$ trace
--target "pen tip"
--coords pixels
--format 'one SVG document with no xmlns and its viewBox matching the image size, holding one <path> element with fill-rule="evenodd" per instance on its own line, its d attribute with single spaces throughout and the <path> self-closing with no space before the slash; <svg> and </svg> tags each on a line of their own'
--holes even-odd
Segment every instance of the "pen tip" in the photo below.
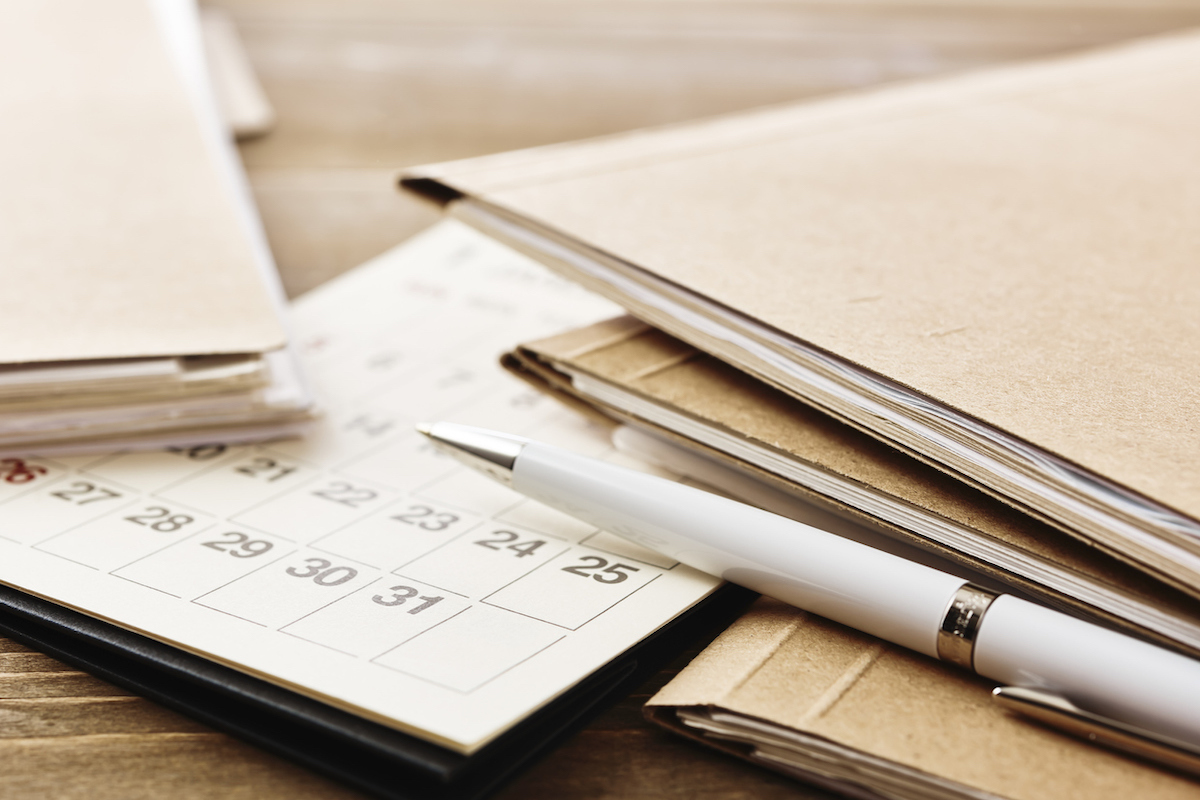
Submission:
<svg viewBox="0 0 1200 800">
<path fill-rule="evenodd" d="M 422 422 L 415 426 L 417 431 L 427 436 L 431 436 L 432 434 L 433 427 L 432 423 Z"/>
</svg>

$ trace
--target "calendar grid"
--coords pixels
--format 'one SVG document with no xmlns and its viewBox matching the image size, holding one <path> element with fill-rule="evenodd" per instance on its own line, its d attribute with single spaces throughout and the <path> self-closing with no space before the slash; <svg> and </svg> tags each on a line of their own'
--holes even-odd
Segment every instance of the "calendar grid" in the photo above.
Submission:
<svg viewBox="0 0 1200 800">
<path fill-rule="evenodd" d="M 323 417 L 306 438 L 249 445 L 216 442 L 155 452 L 119 451 L 95 456 L 0 459 L 0 580 L 348 708 L 469 751 L 582 679 L 711 591 L 716 583 L 519 495 L 434 450 L 412 424 L 439 418 L 546 438 L 604 458 L 615 454 L 604 429 L 584 423 L 498 369 L 498 351 L 584 315 L 606 316 L 613 308 L 545 275 L 521 257 L 453 224 L 300 302 L 295 321 L 309 377 L 325 394 Z"/>
<path fill-rule="evenodd" d="M 409 458 L 425 444 L 384 417 L 359 413 L 331 421 L 380 439 L 360 445 L 335 464 L 323 466 L 285 443 L 235 448 L 217 444 L 168 453 L 117 452 L 72 468 L 37 458 L 59 472 L 50 483 L 16 492 L 0 501 L 5 506 L 42 491 L 43 498 L 60 489 L 120 492 L 112 508 L 81 512 L 83 518 L 31 543 L 17 542 L 88 569 L 102 571 L 152 592 L 439 685 L 466 695 L 569 636 L 657 580 L 665 568 L 631 555 L 587 546 L 595 530 L 576 540 L 543 523 L 532 526 L 503 518 L 533 501 L 515 496 L 495 500 L 496 508 L 484 515 L 439 496 L 442 483 L 477 480 L 472 472 L 426 449 L 425 460 L 436 459 L 424 478 L 411 482 L 380 480 L 355 467 L 372 458 L 401 449 Z M 511 664 L 501 664 L 492 677 L 469 676 L 450 686 L 423 672 L 386 663 L 386 655 L 480 607 L 564 632 Z M 354 652 L 304 630 L 354 594 L 364 596 L 392 581 L 420 586 L 444 603 L 448 597 L 467 603 L 452 614 L 376 651 Z M 580 573 L 579 586 L 612 593 L 569 620 L 539 611 L 524 595 L 515 598 L 515 588 L 581 558 L 616 558 L 629 572 L 610 573 L 622 581 L 639 572 L 630 589 L 610 589 Z M 131 556 L 99 567 L 73 550 L 83 546 L 70 537 L 87 528 L 109 529 L 130 522 L 141 513 L 165 528 L 202 525 L 184 535 L 159 541 L 146 531 L 131 546 Z M 260 575 L 282 573 L 302 582 L 309 569 L 314 577 L 341 571 L 316 583 L 328 592 L 296 614 L 264 615 L 241 605 L 259 589 L 240 591 Z M 367 542 L 385 552 L 383 525 L 407 514 L 413 529 L 459 526 L 458 531 L 409 551 L 390 545 L 399 556 L 391 563 L 359 553 Z M 201 547 L 217 551 L 203 554 L 240 568 L 190 597 L 150 575 L 161 564 L 169 570 L 200 569 Z M 518 419 L 541 399 L 493 379 L 456 405 L 465 409 L 498 392 L 506 393 L 516 408 L 506 413 Z M 334 516 L 297 535 L 274 507 L 303 499 Z M 203 500 L 217 486 L 229 487 L 221 499 L 225 513 L 214 518 Z M 339 593 L 337 581 L 350 575 L 367 581 Z M 416 367 L 391 383 L 401 387 L 421 373 Z M 275 576 L 262 584 L 277 592 L 289 584 Z M 457 383 L 479 379 L 465 370 L 453 375 Z M 347 534 L 370 527 L 356 546 Z M 468 576 L 460 570 L 464 562 L 479 567 Z M 518 420 L 517 430 L 535 425 L 537 420 Z M 275 549 L 261 565 L 253 562 Z M 158 532 L 168 537 L 179 530 Z"/>
</svg>

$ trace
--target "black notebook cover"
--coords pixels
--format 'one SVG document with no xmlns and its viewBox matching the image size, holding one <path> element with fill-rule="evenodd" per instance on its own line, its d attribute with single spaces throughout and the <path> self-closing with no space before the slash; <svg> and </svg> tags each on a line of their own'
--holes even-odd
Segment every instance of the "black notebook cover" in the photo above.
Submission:
<svg viewBox="0 0 1200 800">
<path fill-rule="evenodd" d="M 620 700 L 701 635 L 716 632 L 735 617 L 754 595 L 746 590 L 728 584 L 475 753 L 464 756 L 154 640 L 0 585 L 0 633 L 226 732 L 363 791 L 394 800 L 470 799 L 484 796 L 582 726 L 605 707 Z"/>
</svg>

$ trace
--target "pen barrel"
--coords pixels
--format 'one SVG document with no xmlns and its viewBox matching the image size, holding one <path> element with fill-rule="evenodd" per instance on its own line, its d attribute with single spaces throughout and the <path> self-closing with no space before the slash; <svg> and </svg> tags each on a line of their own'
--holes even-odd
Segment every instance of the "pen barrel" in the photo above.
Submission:
<svg viewBox="0 0 1200 800">
<path fill-rule="evenodd" d="M 785 518 L 696 489 L 536 443 L 527 444 L 513 467 L 512 486 L 528 496 L 689 565 L 926 655 L 937 657 L 937 633 L 950 602 L 964 580 Z M 1059 694 L 1087 711 L 1200 745 L 1200 662 L 1008 595 L 998 596 L 983 613 L 972 652 L 975 672 L 1004 684 L 1045 689 Z"/>
<path fill-rule="evenodd" d="M 1088 711 L 1200 745 L 1200 662 L 1190 658 L 1004 594 L 990 605 L 981 623 L 974 650 L 974 669 L 981 675 L 1009 685 L 1043 688 L 1061 695 Z"/>
<path fill-rule="evenodd" d="M 930 656 L 937 656 L 937 631 L 950 599 L 965 580 L 770 513 L 700 490 L 533 442 L 525 446 L 512 469 L 512 488 L 550 506 L 668 556 L 684 564 Z"/>
</svg>

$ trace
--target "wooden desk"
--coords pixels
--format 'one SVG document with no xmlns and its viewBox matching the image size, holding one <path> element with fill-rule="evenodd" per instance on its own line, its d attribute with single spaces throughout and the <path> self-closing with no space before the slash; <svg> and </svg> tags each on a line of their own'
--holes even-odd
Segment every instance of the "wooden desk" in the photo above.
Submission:
<svg viewBox="0 0 1200 800">
<path fill-rule="evenodd" d="M 1064 51 L 1200 23 L 1200 0 L 1023 2 L 863 0 L 736 2 L 732 0 L 594 0 L 385 2 L 381 0 L 220 0 L 232 13 L 280 119 L 275 133 L 241 148 L 285 284 L 295 296 L 401 241 L 436 220 L 436 211 L 394 191 L 393 176 L 399 167 L 611 132 L 912 77 Z M 357 794 L 0 638 L 0 798 L 349 798 Z M 640 719 L 640 703 L 672 674 L 667 670 L 504 789 L 502 798 L 823 798 L 814 790 L 699 749 L 651 728 Z"/>
</svg>

